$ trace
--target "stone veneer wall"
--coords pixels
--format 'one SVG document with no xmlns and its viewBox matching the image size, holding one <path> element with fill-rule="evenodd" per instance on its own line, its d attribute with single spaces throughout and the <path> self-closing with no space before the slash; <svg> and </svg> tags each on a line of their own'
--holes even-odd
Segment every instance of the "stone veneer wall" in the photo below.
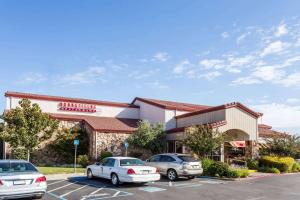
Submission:
<svg viewBox="0 0 300 200">
<path fill-rule="evenodd" d="M 98 156 L 98 158 L 101 153 L 101 151 L 107 151 L 112 152 L 114 156 L 124 156 L 125 150 L 123 144 L 126 139 L 131 135 L 127 133 L 113 133 L 97 132 L 93 133 L 96 135 L 96 149 Z"/>
</svg>

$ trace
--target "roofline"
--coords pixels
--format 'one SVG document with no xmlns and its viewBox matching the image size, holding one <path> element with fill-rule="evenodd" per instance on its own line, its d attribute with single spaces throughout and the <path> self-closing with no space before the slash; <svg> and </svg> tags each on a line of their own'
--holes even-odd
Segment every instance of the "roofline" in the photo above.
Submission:
<svg viewBox="0 0 300 200">
<path fill-rule="evenodd" d="M 147 99 L 139 97 L 135 97 L 135 99 L 130 103 L 132 104 L 136 103 L 134 102 L 138 100 L 145 103 L 158 107 L 165 109 L 172 110 L 186 111 L 190 111 L 189 112 L 196 110 L 194 109 L 185 109 L 179 108 L 178 110 L 178 107 L 174 106 L 168 106 L 162 105 L 158 103 L 153 102 Z M 174 103 L 178 103 L 180 102 L 176 102 Z M 200 104 L 199 106 L 201 106 Z"/>
<path fill-rule="evenodd" d="M 207 125 L 212 127 L 213 128 L 217 128 L 219 127 L 227 124 L 227 121 L 225 120 L 222 121 L 214 122 L 215 123 L 203 124 L 200 125 Z M 186 127 L 180 127 L 168 130 L 165 132 L 168 134 L 176 133 L 180 132 L 184 132 L 186 128 L 192 127 L 190 126 Z"/>
<path fill-rule="evenodd" d="M 139 106 L 131 104 L 125 103 L 114 102 L 95 100 L 78 98 L 74 98 L 58 96 L 43 95 L 37 94 L 27 93 L 15 92 L 11 91 L 7 91 L 5 94 L 5 97 L 13 97 L 24 98 L 41 100 L 56 101 L 64 101 L 78 103 L 92 104 L 108 106 L 117 107 L 124 107 L 135 108 L 139 108 Z"/>
<path fill-rule="evenodd" d="M 88 121 L 80 116 L 77 117 L 79 118 L 73 118 L 69 117 L 69 118 L 66 116 L 62 117 L 64 116 L 54 116 L 50 114 L 54 114 L 52 113 L 47 113 L 51 118 L 63 121 L 70 121 L 83 122 L 89 126 L 93 131 L 102 131 L 106 133 L 119 133 L 130 134 L 134 133 L 135 130 L 131 131 L 130 130 L 126 130 L 118 129 L 120 130 L 108 129 L 101 129 L 93 128 L 93 126 L 89 123 L 88 122 Z M 120 119 L 122 119 L 121 117 Z"/>
<path fill-rule="evenodd" d="M 238 102 L 232 102 L 234 103 L 225 104 L 218 106 L 209 108 L 202 110 L 197 111 L 189 113 L 188 113 L 174 117 L 177 119 L 184 118 L 192 116 L 201 114 L 215 111 L 224 109 L 228 109 L 234 107 L 240 108 L 240 109 L 245 111 L 250 114 L 256 118 L 260 117 L 261 115 L 261 114 L 254 111 L 250 109 L 242 104 Z"/>
</svg>

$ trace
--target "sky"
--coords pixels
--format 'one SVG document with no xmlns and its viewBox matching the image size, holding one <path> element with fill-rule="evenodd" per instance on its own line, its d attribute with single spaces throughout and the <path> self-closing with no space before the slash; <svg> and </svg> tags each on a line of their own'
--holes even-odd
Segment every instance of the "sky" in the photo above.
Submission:
<svg viewBox="0 0 300 200">
<path fill-rule="evenodd" d="M 242 1 L 228 0 L 213 0 L 209 1 L 193 0 L 126 0 L 51 1 L 7 0 L 0 0 L 0 94 L 0 109 L 4 109 L 5 102 L 4 93 L 8 91 L 14 91 L 124 102 L 130 102 L 136 96 L 209 105 L 219 105 L 231 102 L 240 102 L 257 111 L 264 113 L 262 123 L 272 125 L 274 129 L 300 134 L 300 1 L 296 0 L 246 0 Z"/>
</svg>

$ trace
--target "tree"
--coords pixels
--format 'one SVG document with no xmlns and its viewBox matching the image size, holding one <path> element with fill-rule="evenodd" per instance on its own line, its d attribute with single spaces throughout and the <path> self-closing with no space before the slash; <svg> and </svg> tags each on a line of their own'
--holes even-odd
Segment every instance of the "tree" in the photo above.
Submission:
<svg viewBox="0 0 300 200">
<path fill-rule="evenodd" d="M 60 158 L 62 158 L 64 163 L 69 164 L 73 162 L 74 149 L 74 145 L 73 143 L 75 139 L 79 139 L 79 144 L 77 148 L 77 154 L 80 155 L 84 155 L 88 154 L 89 140 L 89 138 L 87 132 L 82 129 L 78 127 L 74 127 L 69 129 L 64 129 L 58 132 L 58 133 L 55 140 L 50 144 L 50 148 L 60 155 Z"/>
<path fill-rule="evenodd" d="M 277 133 L 279 134 L 274 134 L 272 137 L 265 139 L 267 145 L 266 146 L 262 151 L 265 154 L 274 154 L 280 156 L 289 156 L 295 158 L 300 155 L 300 136 L 295 135 L 281 134 Z"/>
<path fill-rule="evenodd" d="M 139 121 L 137 131 L 128 138 L 128 143 L 133 146 L 136 147 L 149 150 L 154 154 L 164 152 L 166 145 L 164 129 L 162 124 L 157 124 L 151 125 L 148 121 L 142 120 L 143 121 Z"/>
<path fill-rule="evenodd" d="M 30 100 L 26 99 L 19 100 L 19 106 L 4 113 L 0 118 L 4 120 L 5 124 L 3 129 L 0 133 L 0 138 L 5 141 L 9 143 L 12 148 L 13 153 L 19 154 L 24 154 L 25 150 L 27 155 L 27 160 L 31 159 L 30 158 L 30 153 L 35 149 L 43 142 L 49 139 L 52 135 L 55 130 L 57 130 L 59 122 L 53 119 L 47 114 L 42 112 L 38 104 L 31 104 Z"/>
<path fill-rule="evenodd" d="M 221 133 L 216 130 L 214 130 L 208 125 L 199 125 L 195 126 L 192 126 L 186 129 L 185 132 L 185 137 L 182 141 L 184 145 L 188 147 L 189 149 L 200 157 L 207 157 L 211 156 L 213 151 L 219 150 L 224 141 L 224 139 Z"/>
</svg>

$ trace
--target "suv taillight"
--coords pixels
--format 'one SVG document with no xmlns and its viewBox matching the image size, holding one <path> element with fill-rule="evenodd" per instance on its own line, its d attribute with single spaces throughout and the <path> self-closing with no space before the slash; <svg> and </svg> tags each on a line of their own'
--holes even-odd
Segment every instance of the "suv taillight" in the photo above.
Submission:
<svg viewBox="0 0 300 200">
<path fill-rule="evenodd" d="M 38 177 L 35 182 L 37 183 L 46 182 L 46 177 L 44 176 L 40 177 Z"/>
<path fill-rule="evenodd" d="M 1 179 L 0 182 L 0 186 L 4 184 L 3 183 Z"/>
<path fill-rule="evenodd" d="M 127 174 L 131 174 L 129 175 L 135 174 L 135 171 L 132 169 L 128 169 Z"/>
</svg>

